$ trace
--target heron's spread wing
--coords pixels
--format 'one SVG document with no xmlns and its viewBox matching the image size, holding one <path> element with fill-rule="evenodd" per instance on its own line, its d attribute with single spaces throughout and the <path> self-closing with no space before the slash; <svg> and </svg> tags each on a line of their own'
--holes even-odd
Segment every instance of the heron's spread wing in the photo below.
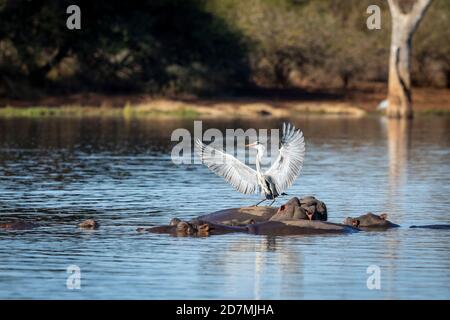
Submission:
<svg viewBox="0 0 450 320">
<path fill-rule="evenodd" d="M 214 148 L 201 142 L 201 141 L 197 139 L 195 145 L 195 149 L 201 158 L 203 163 L 212 171 L 216 174 L 222 177 L 238 191 L 245 194 L 250 194 L 259 192 L 259 188 L 256 171 L 244 164 L 234 157 L 220 150 Z"/>
<path fill-rule="evenodd" d="M 281 147 L 279 151 L 279 155 L 273 164 L 265 173 L 265 175 L 270 176 L 274 182 L 278 193 L 280 193 L 285 190 L 293 184 L 295 180 L 299 175 L 302 168 L 305 151 L 305 144 L 303 134 L 300 130 L 296 130 L 293 125 L 284 123 L 282 133 Z"/>
</svg>

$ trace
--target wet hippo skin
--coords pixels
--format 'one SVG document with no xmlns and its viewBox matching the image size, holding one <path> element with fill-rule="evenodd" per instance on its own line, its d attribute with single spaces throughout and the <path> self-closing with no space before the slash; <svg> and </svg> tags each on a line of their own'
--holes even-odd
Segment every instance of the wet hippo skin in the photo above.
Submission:
<svg viewBox="0 0 450 320">
<path fill-rule="evenodd" d="M 196 219 L 189 221 L 182 221 L 177 218 L 173 218 L 169 225 L 152 227 L 148 228 L 138 228 L 137 231 L 140 232 L 146 232 L 155 233 L 170 234 L 174 236 L 204 236 L 224 234 L 228 233 L 237 232 L 243 232 L 247 233 L 248 231 L 247 227 L 243 226 L 231 226 L 210 222 L 200 220 Z"/>
<path fill-rule="evenodd" d="M 9 230 L 28 230 L 33 229 L 40 226 L 39 224 L 33 222 L 29 222 L 24 220 L 16 220 L 14 221 L 8 222 L 4 222 L 0 223 L 0 229 Z"/>
<path fill-rule="evenodd" d="M 171 225 L 151 227 L 149 228 L 138 228 L 137 231 L 141 232 L 162 233 L 180 236 L 205 236 L 239 232 L 260 235 L 269 235 L 273 236 L 294 235 L 319 234 L 348 233 L 360 231 L 356 228 L 345 225 L 319 221 L 299 220 L 273 221 L 267 221 L 249 224 L 245 226 L 231 226 L 204 221 L 193 220 L 188 222 L 184 221 L 179 222 L 177 226 Z"/>
<path fill-rule="evenodd" d="M 323 234 L 328 234 L 339 233 L 337 234 L 357 232 L 360 230 L 351 226 L 320 221 L 298 220 L 286 220 L 284 221 L 270 221 L 253 224 L 247 226 L 249 233 L 259 235 L 283 236 L 286 235 L 300 235 Z"/>
<path fill-rule="evenodd" d="M 83 229 L 98 229 L 99 227 L 99 223 L 93 219 L 88 219 L 78 224 L 79 227 Z"/>
<path fill-rule="evenodd" d="M 269 220 L 272 216 L 276 214 L 279 209 L 275 207 L 261 206 L 253 206 L 251 207 L 247 207 L 226 209 L 214 212 L 210 214 L 200 216 L 196 219 L 208 222 L 217 223 L 228 225 L 245 225 L 251 222 L 261 222 Z"/>
<path fill-rule="evenodd" d="M 43 226 L 43 224 L 30 221 L 28 221 L 20 219 L 16 219 L 16 220 L 5 222 L 0 222 L 0 229 L 13 231 L 14 230 L 30 230 L 39 227 Z M 78 224 L 78 227 L 84 229 L 95 229 L 99 228 L 99 225 L 97 221 L 93 219 L 88 219 Z"/>
<path fill-rule="evenodd" d="M 375 229 L 382 229 L 395 228 L 400 226 L 387 220 L 387 214 L 384 213 L 379 215 L 374 214 L 370 212 L 355 218 L 348 217 L 342 222 L 346 225 L 352 226 L 363 230 L 368 229 L 366 230 Z"/>
<path fill-rule="evenodd" d="M 327 221 L 327 210 L 325 204 L 321 201 L 311 196 L 299 199 L 296 197 L 292 198 L 286 203 L 280 206 L 275 215 L 272 216 L 269 220 L 273 221 L 296 220 L 314 220 Z"/>
<path fill-rule="evenodd" d="M 153 233 L 165 233 L 182 236 L 189 235 L 198 236 L 229 233 L 232 232 L 242 232 L 263 235 L 294 235 L 311 234 L 334 233 L 346 233 L 360 231 L 352 226 L 324 222 L 327 218 L 327 210 L 325 204 L 316 198 L 310 196 L 299 199 L 296 196 L 278 208 L 268 207 L 253 207 L 235 208 L 218 211 L 210 214 L 201 216 L 190 221 L 182 221 L 177 218 L 172 219 L 169 225 L 146 228 L 140 228 L 136 231 L 145 231 Z"/>
<path fill-rule="evenodd" d="M 441 224 L 437 225 L 429 225 L 415 226 L 417 225 L 410 226 L 410 228 L 414 228 L 431 229 L 435 229 L 450 230 L 450 225 L 448 224 Z"/>
<path fill-rule="evenodd" d="M 198 217 L 200 220 L 228 225 L 236 225 L 234 226 L 244 225 L 272 220 L 279 221 L 290 219 L 318 220 L 325 221 L 327 220 L 327 209 L 325 204 L 321 201 L 312 196 L 309 196 L 301 198 L 294 197 L 278 208 L 265 206 L 254 206 L 250 207 L 234 208 L 222 210 Z"/>
</svg>

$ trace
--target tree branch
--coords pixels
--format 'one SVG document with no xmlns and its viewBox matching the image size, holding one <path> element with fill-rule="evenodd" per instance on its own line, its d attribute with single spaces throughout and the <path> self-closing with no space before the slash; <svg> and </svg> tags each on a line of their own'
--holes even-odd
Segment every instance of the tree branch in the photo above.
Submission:
<svg viewBox="0 0 450 320">
<path fill-rule="evenodd" d="M 392 18 L 397 17 L 402 14 L 399 7 L 395 1 L 396 0 L 388 0 L 388 4 L 391 12 Z"/>
<path fill-rule="evenodd" d="M 410 13 L 409 14 L 409 25 L 411 29 L 411 31 L 413 34 L 415 30 L 425 14 L 432 1 L 433 0 L 416 0 L 412 9 Z"/>
</svg>

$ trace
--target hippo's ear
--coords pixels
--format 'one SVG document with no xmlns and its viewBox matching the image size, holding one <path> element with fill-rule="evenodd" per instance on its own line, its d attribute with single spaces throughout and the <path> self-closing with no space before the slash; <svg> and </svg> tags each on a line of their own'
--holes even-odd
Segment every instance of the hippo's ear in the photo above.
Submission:
<svg viewBox="0 0 450 320">
<path fill-rule="evenodd" d="M 380 216 L 381 219 L 386 220 L 387 218 L 387 213 L 382 213 Z"/>
<path fill-rule="evenodd" d="M 204 231 L 206 232 L 210 230 L 211 228 L 209 224 L 202 224 L 198 226 L 198 230 Z"/>
</svg>

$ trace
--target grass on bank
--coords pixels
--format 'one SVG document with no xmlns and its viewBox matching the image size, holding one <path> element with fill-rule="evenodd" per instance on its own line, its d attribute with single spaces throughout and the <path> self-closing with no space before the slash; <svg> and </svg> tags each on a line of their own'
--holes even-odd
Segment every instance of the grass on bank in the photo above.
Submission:
<svg viewBox="0 0 450 320">
<path fill-rule="evenodd" d="M 186 107 L 170 110 L 166 110 L 143 108 L 134 108 L 127 104 L 125 107 L 121 108 L 88 107 L 76 106 L 52 107 L 45 107 L 41 106 L 31 107 L 14 107 L 8 106 L 0 109 L 0 118 L 35 118 L 58 117 L 123 117 L 127 118 L 136 117 L 164 117 L 187 118 L 193 118 L 199 116 L 199 112 L 192 108 Z"/>
<path fill-rule="evenodd" d="M 9 106 L 0 108 L 0 118 L 48 118 L 52 117 L 59 118 L 103 117 L 130 118 L 144 118 L 148 117 L 159 118 L 177 118 L 186 119 L 211 116 L 208 111 L 202 109 L 198 110 L 195 106 L 178 106 L 174 108 L 165 108 L 149 106 L 132 106 L 128 103 L 123 107 L 98 107 L 76 106 L 48 107 L 43 106 L 29 107 L 15 107 Z M 337 107 L 329 108 L 318 106 L 312 107 L 311 106 L 293 108 L 290 112 L 295 115 L 302 114 L 311 114 L 358 115 L 374 115 L 383 116 L 383 112 L 375 110 L 371 112 L 366 112 L 361 109 Z M 418 116 L 439 116 L 450 117 L 450 110 L 442 109 L 428 109 L 424 110 L 418 110 L 414 113 Z M 234 116 L 251 116 L 259 114 L 257 110 L 252 109 L 246 110 L 244 107 L 244 112 L 237 112 Z M 224 110 L 215 114 L 215 117 L 230 116 L 230 111 Z M 277 116 L 277 114 L 273 114 L 271 109 L 266 115 L 271 116 Z M 289 114 L 289 109 L 287 113 L 283 113 L 285 116 Z"/>
<path fill-rule="evenodd" d="M 426 109 L 428 110 L 423 110 L 416 112 L 417 114 L 422 115 L 442 116 L 450 117 L 450 110 L 442 109 Z"/>
</svg>

